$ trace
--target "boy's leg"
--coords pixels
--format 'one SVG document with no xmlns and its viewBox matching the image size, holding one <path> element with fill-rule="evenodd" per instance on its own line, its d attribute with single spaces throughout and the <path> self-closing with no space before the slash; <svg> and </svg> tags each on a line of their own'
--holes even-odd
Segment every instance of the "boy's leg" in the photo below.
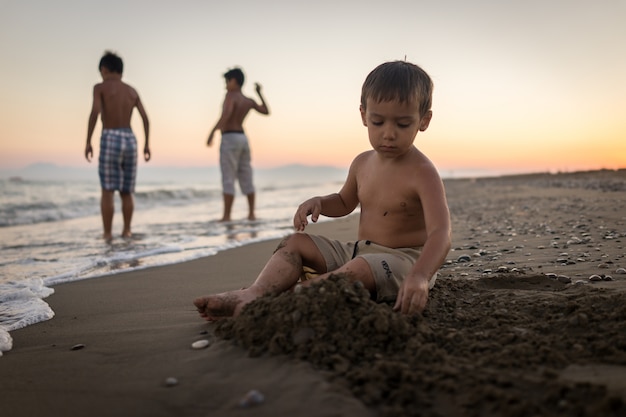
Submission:
<svg viewBox="0 0 626 417">
<path fill-rule="evenodd" d="M 254 214 L 255 208 L 255 193 L 251 193 L 247 195 L 248 205 L 249 209 L 248 220 L 256 220 L 255 213 Z"/>
<path fill-rule="evenodd" d="M 231 212 L 234 200 L 234 194 L 231 194 L 223 193 L 223 204 L 224 202 L 223 215 L 221 221 L 225 222 L 226 221 L 230 221 L 231 219 Z"/>
<path fill-rule="evenodd" d="M 287 237 L 282 241 L 257 278 L 251 286 L 245 289 L 197 298 L 194 302 L 201 316 L 209 320 L 227 316 L 238 315 L 244 305 L 263 295 L 283 292 L 293 287 L 298 281 L 302 273 L 302 267 L 307 266 L 321 272 L 326 272 L 326 265 L 323 256 L 311 238 L 307 234 L 298 233 Z"/>
<path fill-rule="evenodd" d="M 101 198 L 101 212 L 103 224 L 103 238 L 108 240 L 112 239 L 112 224 L 114 212 L 114 191 L 102 189 Z"/>
<path fill-rule="evenodd" d="M 131 223 L 134 210 L 134 199 L 132 193 L 121 192 L 120 195 L 122 202 L 123 226 L 122 237 L 131 237 Z"/>
</svg>

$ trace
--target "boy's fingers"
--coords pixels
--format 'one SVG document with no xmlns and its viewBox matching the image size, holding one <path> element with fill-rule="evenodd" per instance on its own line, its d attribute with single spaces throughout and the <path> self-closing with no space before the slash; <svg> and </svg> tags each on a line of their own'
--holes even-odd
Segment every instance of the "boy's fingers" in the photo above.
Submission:
<svg viewBox="0 0 626 417">
<path fill-rule="evenodd" d="M 394 311 L 399 311 L 402 303 L 403 292 L 402 289 L 400 289 L 397 295 L 397 297 L 394 305 L 393 308 Z"/>
<path fill-rule="evenodd" d="M 311 220 L 314 222 L 317 222 L 321 213 L 321 208 L 317 207 L 316 208 L 315 207 L 311 216 Z"/>
</svg>

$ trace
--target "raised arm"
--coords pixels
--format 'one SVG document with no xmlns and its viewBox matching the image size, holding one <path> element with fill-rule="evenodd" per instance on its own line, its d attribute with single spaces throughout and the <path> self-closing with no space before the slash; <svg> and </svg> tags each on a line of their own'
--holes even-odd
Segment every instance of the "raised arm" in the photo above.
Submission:
<svg viewBox="0 0 626 417">
<path fill-rule="evenodd" d="M 261 101 L 260 105 L 255 102 L 254 105 L 254 109 L 260 113 L 265 115 L 269 115 L 269 107 L 268 107 L 264 98 L 261 91 L 262 87 L 259 83 L 255 83 L 255 89 Z"/>
</svg>

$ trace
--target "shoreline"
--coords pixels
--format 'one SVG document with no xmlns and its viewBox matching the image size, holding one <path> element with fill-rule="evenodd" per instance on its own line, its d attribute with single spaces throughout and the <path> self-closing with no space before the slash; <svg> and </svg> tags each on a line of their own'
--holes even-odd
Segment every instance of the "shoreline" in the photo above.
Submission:
<svg viewBox="0 0 626 417">
<path fill-rule="evenodd" d="M 0 390 L 6 393 L 2 409 L 16 417 L 38 414 L 107 416 L 129 414 L 139 416 L 219 415 L 236 416 L 251 412 L 259 416 L 288 415 L 316 416 L 347 415 L 376 415 L 382 405 L 365 404 L 345 375 L 338 377 L 334 370 L 318 370 L 312 362 L 298 361 L 286 355 L 250 357 L 245 349 L 214 336 L 213 326 L 201 320 L 190 302 L 199 295 L 234 289 L 249 284 L 268 259 L 280 239 L 274 239 L 233 248 L 208 257 L 179 263 L 56 285 L 54 294 L 46 299 L 57 317 L 13 332 L 13 349 L 0 358 Z M 587 415 L 611 401 L 626 400 L 626 381 L 620 377 L 626 369 L 626 308 L 616 304 L 611 312 L 588 308 L 589 299 L 608 304 L 608 297 L 623 297 L 626 292 L 626 275 L 615 272 L 625 267 L 626 217 L 622 212 L 626 202 L 623 192 L 607 191 L 626 183 L 626 170 L 583 173 L 548 174 L 445 180 L 453 222 L 453 245 L 427 308 L 434 336 L 446 330 L 456 346 L 481 346 L 472 334 L 491 334 L 484 322 L 509 323 L 491 336 L 501 336 L 508 327 L 524 329 L 528 345 L 518 345 L 514 336 L 503 340 L 498 350 L 513 349 L 512 356 L 533 365 L 524 367 L 508 362 L 490 369 L 503 384 L 511 378 L 507 366 L 516 370 L 514 381 L 524 381 L 521 388 L 515 383 L 502 391 L 522 404 L 540 396 L 542 387 L 564 384 L 577 394 L 576 380 L 593 385 L 587 407 L 568 397 L 568 407 Z M 555 346 L 533 347 L 533 340 L 542 341 L 540 328 L 557 322 L 559 311 L 547 314 L 547 307 L 565 298 L 577 314 L 563 312 L 562 341 L 576 340 L 580 332 L 589 338 L 607 338 L 611 346 L 588 345 L 558 347 L 559 339 L 549 339 Z M 357 215 L 312 225 L 306 230 L 345 240 L 355 239 Z M 442 413 L 449 401 L 440 385 L 422 413 Z M 239 408 L 239 400 L 253 388 L 263 393 L 266 399 L 252 410 Z M 458 386 L 459 391 L 480 394 L 493 387 L 481 379 L 470 386 Z M 212 342 L 207 349 L 193 350 L 190 344 L 205 337 Z M 479 377 L 484 370 L 458 360 L 445 366 L 470 367 Z M 592 275 L 611 275 L 612 280 L 588 281 Z M 488 369 L 490 347 L 485 345 L 482 359 Z M 461 409 L 449 409 L 449 416 L 469 416 Z M 553 274 L 570 278 L 570 284 L 548 277 Z M 506 407 L 482 415 L 507 415 Z M 166 378 L 177 378 L 177 385 L 166 387 Z M 558 408 L 543 410 L 544 415 L 557 415 Z M 445 306 L 454 307 L 447 323 Z M 551 378 L 537 372 L 537 362 Z M 458 321 L 467 326 L 450 332 Z M 554 357 L 569 363 L 557 367 Z"/>
</svg>

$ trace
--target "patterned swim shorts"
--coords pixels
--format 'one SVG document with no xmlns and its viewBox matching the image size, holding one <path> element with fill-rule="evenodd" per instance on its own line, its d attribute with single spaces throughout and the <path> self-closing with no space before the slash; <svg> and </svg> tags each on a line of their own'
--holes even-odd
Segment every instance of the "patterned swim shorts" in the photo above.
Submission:
<svg viewBox="0 0 626 417">
<path fill-rule="evenodd" d="M 99 173 L 101 188 L 108 191 L 113 191 L 117 190 L 124 193 L 133 193 L 135 188 L 137 161 L 137 143 L 135 135 L 130 128 L 118 128 L 114 129 L 103 129 L 100 142 L 99 167 Z"/>
</svg>

